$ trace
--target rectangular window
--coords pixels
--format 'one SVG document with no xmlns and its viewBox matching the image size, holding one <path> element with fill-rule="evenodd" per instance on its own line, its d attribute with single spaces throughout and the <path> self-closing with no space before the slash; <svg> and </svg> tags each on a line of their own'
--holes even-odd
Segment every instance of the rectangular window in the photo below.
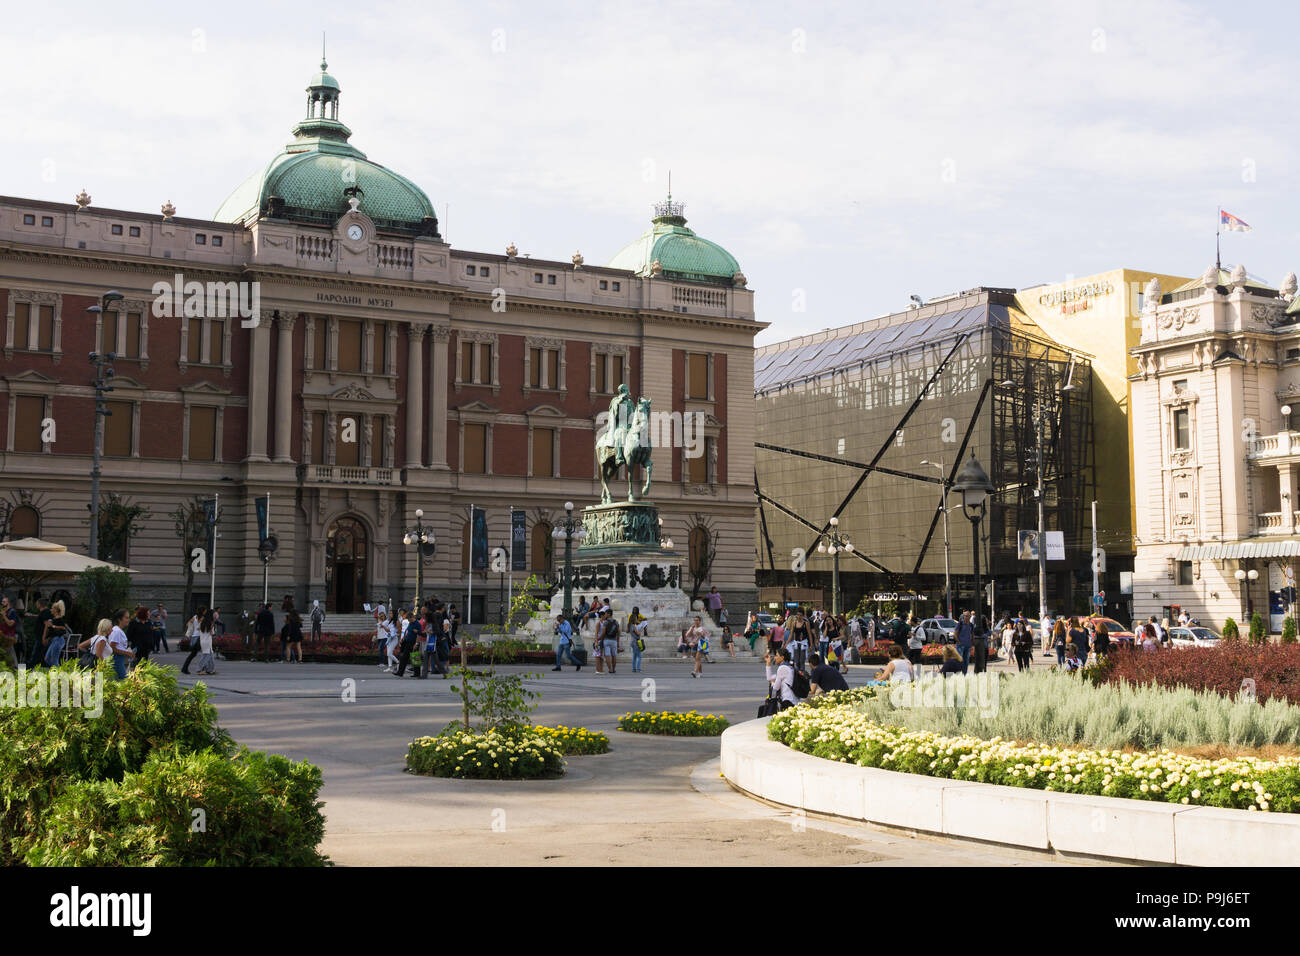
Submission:
<svg viewBox="0 0 1300 956">
<path fill-rule="evenodd" d="M 131 456 L 132 446 L 133 406 L 132 402 L 111 401 L 106 403 L 109 414 L 104 420 L 103 445 L 102 452 L 105 456 L 123 458 Z"/>
<path fill-rule="evenodd" d="M 543 273 L 534 273 L 534 282 L 538 284 L 543 282 Z"/>
<path fill-rule="evenodd" d="M 324 450 L 327 442 L 326 427 L 326 416 L 324 412 L 313 412 L 311 416 L 312 441 L 311 446 L 311 463 L 318 465 L 325 464 Z"/>
<path fill-rule="evenodd" d="M 119 236 L 123 234 L 123 226 L 120 224 L 113 224 L 111 227 L 111 231 L 112 235 Z"/>
<path fill-rule="evenodd" d="M 193 364 L 201 363 L 202 325 L 202 319 L 192 318 L 188 320 L 188 339 L 186 349 L 186 362 Z"/>
<path fill-rule="evenodd" d="M 547 428 L 534 428 L 532 434 L 532 475 L 539 477 L 553 477 L 553 450 L 554 430 Z"/>
<path fill-rule="evenodd" d="M 546 387 L 552 389 L 559 389 L 559 351 L 552 349 L 545 351 L 546 365 Z"/>
<path fill-rule="evenodd" d="M 474 371 L 473 367 L 474 351 L 474 343 L 468 339 L 461 342 L 461 380 L 464 382 L 470 382 L 474 381 Z"/>
<path fill-rule="evenodd" d="M 16 396 L 14 445 L 14 452 L 39 453 L 43 451 L 42 435 L 42 422 L 45 417 L 45 398 L 40 396 Z"/>
<path fill-rule="evenodd" d="M 603 291 L 608 290 L 609 284 L 607 280 L 599 280 L 599 289 Z"/>
<path fill-rule="evenodd" d="M 138 358 L 141 354 L 142 313 L 135 312 L 126 314 L 126 331 L 125 356 Z"/>
<path fill-rule="evenodd" d="M 337 370 L 345 372 L 360 372 L 362 367 L 363 324 L 359 321 L 352 320 L 338 320 L 338 331 Z"/>
<path fill-rule="evenodd" d="M 542 366 L 543 350 L 539 348 L 531 348 L 529 358 L 530 363 L 529 368 L 529 386 L 535 388 L 540 388 L 542 385 Z"/>
<path fill-rule="evenodd" d="M 621 285 L 620 281 L 614 281 L 612 284 L 612 291 L 616 292 L 620 291 Z"/>
<path fill-rule="evenodd" d="M 612 371 L 611 391 L 616 391 L 620 385 L 624 384 L 624 359 L 622 355 L 611 355 Z"/>
<path fill-rule="evenodd" d="M 709 395 L 708 386 L 708 373 L 709 355 L 700 353 L 688 353 L 688 398 L 707 400 Z"/>
<path fill-rule="evenodd" d="M 128 230 L 128 234 L 130 237 L 137 238 L 141 236 L 141 231 L 140 227 L 136 226 L 131 226 Z"/>
<path fill-rule="evenodd" d="M 115 353 L 117 349 L 117 333 L 119 312 L 107 312 L 102 315 L 101 337 L 98 349 L 102 353 Z"/>
<path fill-rule="evenodd" d="M 355 467 L 359 465 L 362 424 L 360 416 L 353 414 L 339 416 L 336 420 L 338 432 L 335 444 L 335 465 Z"/>
<path fill-rule="evenodd" d="M 370 458 L 368 464 L 373 467 L 380 467 L 384 465 L 383 456 L 386 431 L 385 427 L 386 417 L 381 415 L 374 415 L 372 419 L 372 442 L 370 452 Z"/>
<path fill-rule="evenodd" d="M 550 274 L 547 278 L 547 283 L 554 286 L 557 282 L 557 278 L 555 274 Z"/>
<path fill-rule="evenodd" d="M 710 439 L 705 438 L 702 449 L 704 453 L 692 458 L 686 457 L 687 469 L 687 481 L 696 484 L 704 484 L 708 482 L 707 468 L 708 464 L 708 446 Z"/>
<path fill-rule="evenodd" d="M 1193 585 L 1193 570 L 1191 561 L 1181 561 L 1177 563 L 1177 583 L 1180 585 Z"/>
<path fill-rule="evenodd" d="M 475 275 L 475 265 L 466 265 L 466 274 L 470 276 Z"/>
<path fill-rule="evenodd" d="M 35 218 L 34 214 L 23 214 L 23 225 L 35 225 Z"/>
<path fill-rule="evenodd" d="M 15 304 L 14 349 L 25 349 L 29 347 L 30 304 L 21 302 Z"/>
<path fill-rule="evenodd" d="M 486 474 L 486 424 L 465 424 L 464 429 L 464 460 L 462 464 L 462 472 L 469 474 Z"/>
<path fill-rule="evenodd" d="M 600 394 L 608 393 L 607 362 L 608 356 L 604 354 L 597 354 L 595 358 L 595 391 Z"/>
<path fill-rule="evenodd" d="M 480 343 L 479 348 L 479 364 L 476 381 L 483 384 L 490 384 L 492 380 L 492 343 Z"/>
<path fill-rule="evenodd" d="M 42 305 L 38 307 L 37 337 L 36 348 L 42 351 L 53 351 L 53 325 L 54 307 Z"/>
<path fill-rule="evenodd" d="M 387 346 L 388 342 L 387 329 L 387 322 L 374 322 L 372 369 L 375 373 L 384 374 L 388 373 Z"/>
<path fill-rule="evenodd" d="M 46 228 L 52 228 L 54 224 L 53 216 L 42 216 L 41 225 Z M 135 235 L 138 235 L 138 228 L 134 227 L 132 228 L 136 228 Z"/>
<path fill-rule="evenodd" d="M 207 238 L 205 234 L 195 234 L 195 245 L 206 245 Z"/>
<path fill-rule="evenodd" d="M 1190 413 L 1187 408 L 1175 410 L 1173 414 L 1173 428 L 1174 448 L 1181 450 L 1190 449 Z"/>
<path fill-rule="evenodd" d="M 326 349 L 328 337 L 328 325 L 326 321 L 320 320 L 315 323 L 313 332 L 312 355 L 312 368 L 316 370 L 326 370 Z M 316 434 L 323 435 L 323 431 Z"/>
<path fill-rule="evenodd" d="M 224 360 L 224 342 L 225 324 L 224 320 L 210 320 L 208 360 L 210 364 L 221 365 Z"/>
<path fill-rule="evenodd" d="M 212 236 L 212 245 L 215 247 L 219 247 L 223 246 L 223 236 Z"/>
<path fill-rule="evenodd" d="M 216 419 L 217 411 L 216 407 L 191 406 L 189 413 L 190 424 L 188 458 L 192 461 L 214 461 L 216 457 L 215 451 L 216 437 Z"/>
<path fill-rule="evenodd" d="M 484 266 L 479 268 L 479 275 L 482 277 L 488 277 L 490 273 L 489 271 L 489 267 Z"/>
</svg>

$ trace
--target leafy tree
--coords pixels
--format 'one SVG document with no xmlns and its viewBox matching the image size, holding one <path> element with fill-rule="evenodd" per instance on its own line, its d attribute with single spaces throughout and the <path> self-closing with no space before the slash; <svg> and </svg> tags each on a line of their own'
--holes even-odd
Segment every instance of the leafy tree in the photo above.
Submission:
<svg viewBox="0 0 1300 956">
<path fill-rule="evenodd" d="M 1225 642 L 1234 642 L 1239 640 L 1239 627 L 1233 618 L 1230 617 L 1225 620 L 1223 631 L 1223 638 Z"/>
<path fill-rule="evenodd" d="M 129 541 L 137 535 L 144 520 L 151 515 L 145 506 L 128 504 L 116 492 L 103 492 L 101 496 L 98 514 L 99 527 L 96 559 L 120 563 L 126 562 Z"/>
<path fill-rule="evenodd" d="M 87 636 L 95 633 L 99 620 L 111 617 L 113 611 L 129 607 L 131 603 L 131 577 L 129 573 L 100 567 L 87 569 L 78 575 L 76 581 L 76 597 L 71 615 L 72 624 L 77 633 Z"/>
<path fill-rule="evenodd" d="M 716 558 L 719 533 L 714 527 L 712 517 L 699 513 L 694 513 L 687 533 L 688 557 L 688 570 L 692 578 L 691 602 L 692 606 L 699 597 L 702 588 L 709 577 Z"/>
<path fill-rule="evenodd" d="M 1286 644 L 1293 644 L 1297 642 L 1297 628 L 1294 616 L 1288 616 L 1285 620 L 1281 637 L 1281 643 Z"/>
<path fill-rule="evenodd" d="M 194 549 L 206 547 L 209 528 L 204 497 L 197 495 L 179 505 L 170 515 L 174 522 L 175 531 L 181 546 L 185 580 L 184 615 L 187 619 L 191 613 L 194 581 L 194 570 L 191 556 Z"/>
<path fill-rule="evenodd" d="M 506 626 L 486 625 L 479 636 L 488 635 L 490 639 L 478 642 L 487 653 L 486 670 L 472 671 L 468 666 L 468 634 L 461 639 L 461 662 L 456 671 L 460 684 L 451 688 L 461 695 L 464 716 L 460 723 L 453 722 L 443 733 L 459 729 L 470 730 L 472 717 L 480 718 L 484 731 L 521 727 L 530 724 L 529 713 L 537 707 L 535 700 L 539 695 L 524 686 L 524 680 L 538 676 L 533 673 L 498 675 L 495 670 L 496 663 L 509 664 L 528 643 L 510 636 Z M 507 621 L 530 617 L 536 600 L 531 593 L 537 586 L 537 576 L 531 575 L 519 584 L 512 595 Z"/>
</svg>

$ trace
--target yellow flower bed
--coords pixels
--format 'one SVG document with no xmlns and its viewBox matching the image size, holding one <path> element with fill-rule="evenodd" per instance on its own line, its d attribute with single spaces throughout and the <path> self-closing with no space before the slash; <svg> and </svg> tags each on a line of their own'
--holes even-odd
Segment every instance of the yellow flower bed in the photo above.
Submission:
<svg viewBox="0 0 1300 956">
<path fill-rule="evenodd" d="M 1144 753 L 1017 745 L 999 738 L 947 737 L 924 731 L 910 732 L 876 723 L 849 706 L 811 708 L 800 706 L 773 716 L 768 727 L 769 737 L 794 749 L 828 759 L 870 767 L 955 779 L 1064 792 L 1275 812 L 1300 812 L 1300 758 L 1265 759 L 1245 757 L 1206 760 L 1163 750 Z"/>
<path fill-rule="evenodd" d="M 533 726 L 529 730 L 559 747 L 565 756 L 578 755 L 601 754 L 609 751 L 609 737 L 603 733 L 590 731 L 585 728 L 572 728 L 561 725 L 554 727 Z"/>
<path fill-rule="evenodd" d="M 695 711 L 685 713 L 665 712 L 627 712 L 619 719 L 619 729 L 628 732 L 637 733 L 682 736 L 717 736 L 730 725 L 724 717 L 712 714 L 702 715 Z"/>
<path fill-rule="evenodd" d="M 532 732 L 533 728 L 524 728 L 519 730 L 478 732 L 453 731 L 434 737 L 420 737 L 411 742 L 406 759 L 407 769 L 413 773 L 443 777 L 485 779 L 549 778 L 562 776 L 564 772 L 563 755 L 558 743 Z"/>
</svg>

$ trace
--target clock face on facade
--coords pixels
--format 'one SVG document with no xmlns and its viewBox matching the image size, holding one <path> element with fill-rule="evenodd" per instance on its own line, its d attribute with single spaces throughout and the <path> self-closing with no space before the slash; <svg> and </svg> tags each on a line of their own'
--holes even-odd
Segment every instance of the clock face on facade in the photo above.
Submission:
<svg viewBox="0 0 1300 956">
<path fill-rule="evenodd" d="M 364 232 L 361 226 L 357 224 L 348 226 L 347 233 L 348 238 L 354 241 L 362 239 Z"/>
</svg>

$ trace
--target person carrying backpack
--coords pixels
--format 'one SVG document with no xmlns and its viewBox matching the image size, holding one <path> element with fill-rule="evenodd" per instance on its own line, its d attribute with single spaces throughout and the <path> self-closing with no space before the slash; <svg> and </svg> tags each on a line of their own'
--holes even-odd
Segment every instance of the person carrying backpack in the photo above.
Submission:
<svg viewBox="0 0 1300 956">
<path fill-rule="evenodd" d="M 602 647 L 605 665 L 608 673 L 612 675 L 616 672 L 616 658 L 619 648 L 620 627 L 611 609 L 605 609 L 604 614 L 604 628 L 602 640 Z"/>
</svg>

